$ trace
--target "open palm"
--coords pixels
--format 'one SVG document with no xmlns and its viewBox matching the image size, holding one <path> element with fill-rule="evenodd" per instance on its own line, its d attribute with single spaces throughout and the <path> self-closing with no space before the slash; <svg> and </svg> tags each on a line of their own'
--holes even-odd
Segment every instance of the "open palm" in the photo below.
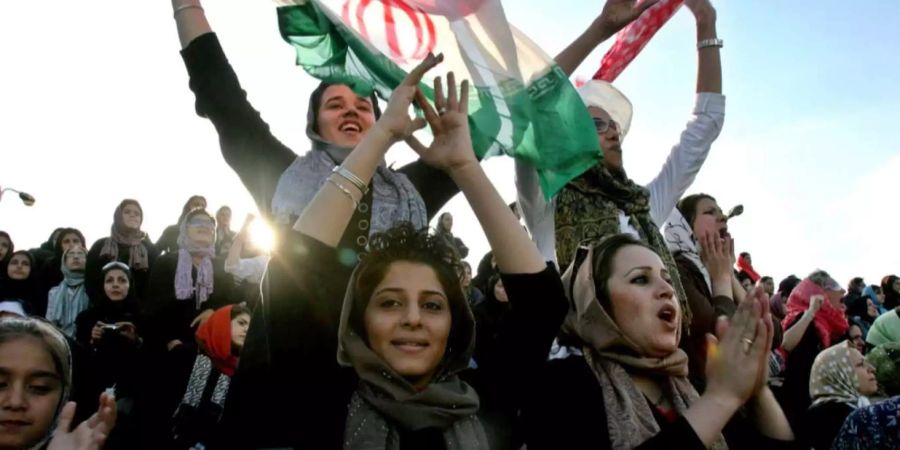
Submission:
<svg viewBox="0 0 900 450">
<path fill-rule="evenodd" d="M 420 156 L 423 161 L 433 167 L 449 172 L 473 163 L 478 163 L 472 146 L 468 121 L 468 102 L 469 84 L 466 79 L 457 90 L 455 76 L 451 71 L 447 76 L 447 96 L 444 95 L 443 83 L 440 77 L 436 78 L 434 82 L 434 101 L 437 111 L 421 97 L 418 102 L 424 112 L 425 118 L 432 130 L 434 138 L 429 146 L 422 145 L 415 137 L 411 136 L 407 142 Z"/>
</svg>

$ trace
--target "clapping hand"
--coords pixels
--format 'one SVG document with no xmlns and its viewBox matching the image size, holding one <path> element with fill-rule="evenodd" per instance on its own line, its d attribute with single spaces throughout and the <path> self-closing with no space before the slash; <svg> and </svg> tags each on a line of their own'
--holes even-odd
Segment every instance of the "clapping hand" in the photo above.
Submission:
<svg viewBox="0 0 900 450">
<path fill-rule="evenodd" d="M 48 446 L 48 450 L 98 450 L 102 448 L 108 435 L 115 425 L 117 412 L 116 400 L 110 395 L 104 392 L 100 397 L 100 403 L 97 412 L 83 422 L 74 430 L 70 430 L 77 406 L 74 402 L 67 402 L 60 414 L 58 425 Z"/>
</svg>

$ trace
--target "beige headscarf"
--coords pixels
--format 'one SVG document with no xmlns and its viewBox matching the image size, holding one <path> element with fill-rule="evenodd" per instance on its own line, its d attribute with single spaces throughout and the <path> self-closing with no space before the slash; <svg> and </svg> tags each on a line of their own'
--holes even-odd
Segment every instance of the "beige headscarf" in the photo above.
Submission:
<svg viewBox="0 0 900 450">
<path fill-rule="evenodd" d="M 811 370 L 809 388 L 813 406 L 829 402 L 845 404 L 855 409 L 859 407 L 868 406 L 870 401 L 859 393 L 859 381 L 850 359 L 850 347 L 847 340 L 841 342 L 820 352 L 815 359 Z"/>
<path fill-rule="evenodd" d="M 426 388 L 419 390 L 397 373 L 367 345 L 360 334 L 364 330 L 355 330 L 351 322 L 351 311 L 354 305 L 355 283 L 360 269 L 357 265 L 346 292 L 341 317 L 339 332 L 338 363 L 353 367 L 360 379 L 359 385 L 351 400 L 345 427 L 344 450 L 378 449 L 393 450 L 400 448 L 398 425 L 409 430 L 420 430 L 426 428 L 438 428 L 443 430 L 444 441 L 448 450 L 488 450 L 488 442 L 485 432 L 476 414 L 479 408 L 479 397 L 473 388 L 456 375 L 467 367 L 474 349 L 475 329 L 474 317 L 467 305 L 460 309 L 463 314 L 453 315 L 452 328 L 462 327 L 461 341 L 468 343 L 465 348 L 448 348 L 437 374 Z"/>
<path fill-rule="evenodd" d="M 632 341 L 624 335 L 599 301 L 594 280 L 594 262 L 602 259 L 598 252 L 608 251 L 608 243 L 614 236 L 597 243 L 589 249 L 580 249 L 574 263 L 568 269 L 562 277 L 570 303 L 570 311 L 563 326 L 563 333 L 580 341 L 587 362 L 594 373 L 601 387 L 611 447 L 619 449 L 634 448 L 658 433 L 660 428 L 646 399 L 629 376 L 628 371 L 667 377 L 668 385 L 664 387 L 664 392 L 679 414 L 683 414 L 699 396 L 688 380 L 688 356 L 680 348 L 664 358 L 650 358 L 641 355 Z M 728 449 L 724 439 L 722 435 L 710 448 L 715 449 Z"/>
</svg>

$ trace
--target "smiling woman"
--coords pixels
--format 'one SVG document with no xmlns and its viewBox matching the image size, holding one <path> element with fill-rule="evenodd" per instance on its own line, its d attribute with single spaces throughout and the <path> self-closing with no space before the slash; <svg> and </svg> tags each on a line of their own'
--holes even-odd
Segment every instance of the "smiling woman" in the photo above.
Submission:
<svg viewBox="0 0 900 450">
<path fill-rule="evenodd" d="M 301 448 L 390 449 L 403 448 L 464 449 L 515 448 L 520 441 L 512 425 L 533 373 L 542 365 L 565 312 L 565 299 L 556 269 L 545 261 L 479 166 L 470 142 L 466 114 L 467 82 L 458 97 L 453 74 L 448 75 L 448 97 L 444 99 L 442 81 L 435 82 L 436 104 L 447 109 L 439 116 L 428 103 L 418 102 L 436 138 L 422 154 L 457 183 L 476 215 L 492 247 L 512 311 L 498 336 L 496 364 L 468 371 L 475 342 L 475 323 L 461 287 L 462 268 L 453 245 L 441 237 L 428 234 L 427 228 L 406 222 L 372 235 L 367 252 L 357 261 L 340 244 L 367 181 L 371 179 L 390 144 L 406 137 L 417 125 L 408 112 L 423 74 L 441 60 L 432 56 L 416 69 L 393 94 L 385 112 L 339 168 L 322 185 L 292 229 L 282 237 L 269 265 L 269 313 L 254 321 L 250 336 L 269 343 L 268 366 L 240 365 L 221 429 L 231 431 L 221 438 L 231 448 L 290 447 Z M 302 405 L 285 414 L 283 405 Z"/>
</svg>

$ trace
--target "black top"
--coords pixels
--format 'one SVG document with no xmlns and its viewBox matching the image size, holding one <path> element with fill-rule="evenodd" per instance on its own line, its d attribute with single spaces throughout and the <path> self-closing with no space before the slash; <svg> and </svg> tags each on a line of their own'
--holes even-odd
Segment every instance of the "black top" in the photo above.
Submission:
<svg viewBox="0 0 900 450">
<path fill-rule="evenodd" d="M 116 302 L 105 300 L 79 314 L 76 320 L 76 339 L 78 343 L 91 351 L 91 367 L 94 373 L 95 384 L 92 388 L 92 393 L 95 398 L 106 388 L 115 385 L 118 397 L 132 397 L 139 387 L 138 381 L 141 361 L 138 342 L 134 342 L 113 330 L 105 331 L 102 339 L 94 343 L 90 342 L 93 328 L 98 321 L 110 325 L 120 322 L 130 322 L 135 325 L 138 336 L 144 336 L 144 325 L 137 302 L 131 299 Z"/>
<path fill-rule="evenodd" d="M 109 237 L 97 240 L 91 247 L 87 255 L 85 271 L 85 289 L 90 299 L 96 302 L 103 297 L 103 283 L 102 268 L 113 259 L 109 257 L 101 255 L 102 250 Z M 134 284 L 131 288 L 139 300 L 147 298 L 150 274 L 159 253 L 149 237 L 145 237 L 142 242 L 147 248 L 149 269 L 140 270 L 131 268 Z M 128 265 L 130 256 L 130 246 L 119 244 L 118 249 L 118 255 L 117 260 Z"/>
<path fill-rule="evenodd" d="M 240 365 L 230 390 L 220 435 L 226 440 L 214 448 L 264 448 L 293 446 L 297 448 L 341 448 L 347 407 L 358 382 L 354 369 L 338 366 L 336 359 L 339 319 L 345 291 L 352 269 L 339 261 L 338 251 L 302 234 L 293 232 L 283 237 L 277 258 L 273 258 L 269 270 L 271 294 L 259 307 L 267 312 L 253 319 Z M 564 319 L 567 305 L 558 273 L 552 265 L 536 274 L 503 275 L 503 280 L 512 304 L 496 345 L 505 349 L 490 370 L 464 371 L 462 376 L 480 394 L 481 406 L 479 414 L 494 448 L 509 448 L 513 445 L 512 422 L 521 401 L 533 386 L 532 377 L 544 363 L 553 339 Z M 440 430 L 424 430 L 414 433 L 401 429 L 401 448 L 442 448 Z M 268 353 L 264 352 L 265 345 L 251 345 L 255 340 L 257 344 L 268 343 Z"/>
<path fill-rule="evenodd" d="M 806 413 L 800 433 L 801 439 L 815 450 L 828 450 L 832 448 L 833 442 L 844 423 L 846 419 L 855 409 L 850 406 L 842 403 L 830 402 L 826 402 L 810 407 Z"/>
<path fill-rule="evenodd" d="M 156 245 L 159 254 L 164 254 L 176 252 L 178 248 L 177 240 L 180 233 L 180 228 L 178 224 L 174 224 L 166 227 L 155 245 Z"/>
<path fill-rule="evenodd" d="M 789 421 L 794 429 L 800 429 L 802 419 L 811 403 L 809 392 L 809 383 L 813 364 L 817 355 L 825 348 L 816 330 L 815 323 L 811 321 L 806 331 L 797 345 L 791 352 L 787 354 L 783 388 L 781 388 L 779 401 Z M 786 328 L 794 327 L 802 316 L 797 316 L 796 320 Z"/>
<path fill-rule="evenodd" d="M 611 448 L 602 391 L 595 375 L 582 356 L 571 356 L 565 359 L 553 360 L 546 364 L 539 379 L 529 394 L 528 402 L 523 411 L 523 425 L 528 450 L 557 449 L 575 450 L 580 449 L 602 450 Z M 661 431 L 638 447 L 642 449 L 691 449 L 702 450 L 706 448 L 686 419 L 682 415 L 670 424 L 647 400 Z M 795 448 L 795 443 L 775 440 L 761 435 L 738 413 L 723 430 L 723 434 L 730 449 L 763 449 L 770 450 Z"/>
<path fill-rule="evenodd" d="M 197 307 L 194 296 L 189 299 L 177 299 L 175 291 L 175 277 L 178 261 L 178 252 L 164 254 L 157 261 L 150 276 L 149 297 L 144 303 L 150 324 L 150 335 L 155 344 L 165 344 L 177 338 L 186 344 L 194 342 L 195 328 L 191 328 L 190 324 L 201 311 L 209 309 L 215 310 L 232 303 L 233 278 L 224 271 L 224 259 L 213 259 L 213 290 L 206 302 Z M 197 273 L 196 268 L 192 266 L 192 279 L 196 282 Z"/>
<path fill-rule="evenodd" d="M 250 103 L 224 53 L 215 33 L 207 33 L 195 39 L 181 52 L 190 77 L 190 87 L 196 96 L 196 114 L 210 119 L 218 133 L 223 157 L 237 174 L 254 199 L 261 213 L 268 217 L 271 212 L 271 202 L 282 173 L 291 165 L 298 155 L 273 136 L 268 126 Z M 423 198 L 430 220 L 459 189 L 444 172 L 430 167 L 419 160 L 396 170 L 407 176 Z"/>
</svg>

